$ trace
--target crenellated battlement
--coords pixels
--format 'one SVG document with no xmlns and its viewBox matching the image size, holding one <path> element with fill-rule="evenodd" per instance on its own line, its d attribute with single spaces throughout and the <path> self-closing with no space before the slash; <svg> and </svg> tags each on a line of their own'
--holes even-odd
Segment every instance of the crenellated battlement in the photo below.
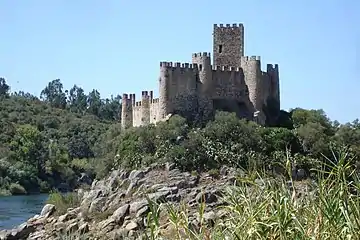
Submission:
<svg viewBox="0 0 360 240">
<path fill-rule="evenodd" d="M 242 68 L 236 67 L 219 66 L 212 66 L 212 70 L 215 71 L 220 71 L 235 72 L 241 72 L 243 71 Z"/>
<path fill-rule="evenodd" d="M 151 103 L 159 103 L 159 98 L 154 98 L 156 99 L 153 99 Z"/>
<path fill-rule="evenodd" d="M 122 99 L 123 103 L 125 101 L 129 101 L 131 103 L 135 102 L 135 94 L 124 94 L 122 95 Z"/>
<path fill-rule="evenodd" d="M 273 70 L 277 71 L 278 69 L 278 64 L 267 64 L 267 70 L 268 72 L 271 71 L 275 71 Z"/>
<path fill-rule="evenodd" d="M 244 27 L 242 23 L 237 24 L 235 23 L 233 24 L 218 24 L 220 25 L 216 24 L 213 25 L 215 30 L 215 28 L 227 29 L 242 28 Z"/>
<path fill-rule="evenodd" d="M 198 64 L 187 63 L 173 62 L 160 62 L 160 67 L 163 68 L 172 68 L 172 70 L 180 69 L 185 70 L 191 70 L 196 69 L 198 68 Z"/>
<path fill-rule="evenodd" d="M 128 94 L 123 93 L 125 94 L 122 95 L 122 100 L 125 101 L 123 100 L 128 100 L 129 98 Z"/>
<path fill-rule="evenodd" d="M 211 57 L 211 54 L 208 52 L 201 52 L 197 53 L 193 53 L 192 56 L 193 58 L 200 57 Z"/>
<path fill-rule="evenodd" d="M 261 57 L 259 56 L 244 56 L 240 58 L 242 59 L 240 60 L 245 61 L 261 61 Z"/>
</svg>

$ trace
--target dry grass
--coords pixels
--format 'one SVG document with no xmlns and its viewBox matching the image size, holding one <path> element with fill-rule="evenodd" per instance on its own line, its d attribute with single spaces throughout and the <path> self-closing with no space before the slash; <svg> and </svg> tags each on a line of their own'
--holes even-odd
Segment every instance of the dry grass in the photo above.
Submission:
<svg viewBox="0 0 360 240">
<path fill-rule="evenodd" d="M 149 222 L 149 233 L 146 239 L 252 239 L 256 240 L 267 239 L 315 239 L 360 239 L 360 188 L 359 176 L 346 153 L 341 153 L 331 166 L 326 166 L 329 171 L 317 170 L 318 179 L 313 192 L 306 188 L 313 183 L 308 181 L 300 182 L 289 182 L 284 179 L 278 180 L 260 178 L 262 183 L 258 184 L 248 179 L 238 182 L 237 186 L 229 187 L 224 195 L 225 201 L 230 205 L 222 207 L 226 217 L 218 220 L 214 226 L 207 225 L 202 217 L 204 212 L 205 204 L 200 204 L 198 211 L 201 220 L 197 227 L 190 223 L 187 209 L 185 205 L 179 209 L 166 204 L 168 222 L 161 221 L 158 212 L 159 206 L 153 202 L 148 218 Z"/>
</svg>

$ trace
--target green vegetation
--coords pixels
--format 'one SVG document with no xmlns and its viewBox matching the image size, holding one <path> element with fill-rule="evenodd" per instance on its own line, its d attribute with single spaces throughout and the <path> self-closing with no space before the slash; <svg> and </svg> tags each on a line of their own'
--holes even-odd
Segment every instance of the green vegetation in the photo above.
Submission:
<svg viewBox="0 0 360 240">
<path fill-rule="evenodd" d="M 148 199 L 150 211 L 146 216 L 147 228 L 145 233 L 134 234 L 144 238 L 154 240 L 161 239 L 188 239 L 193 240 L 208 239 L 252 239 L 278 239 L 282 240 L 293 239 L 359 239 L 360 225 L 360 175 L 352 161 L 352 157 L 343 149 L 334 154 L 332 159 L 328 159 L 329 164 L 322 163 L 320 168 L 313 170 L 316 175 L 316 181 L 295 182 L 291 180 L 290 157 L 285 160 L 286 171 L 285 175 L 276 178 L 262 177 L 263 167 L 258 167 L 246 172 L 245 177 L 239 177 L 235 185 L 227 188 L 222 198 L 228 205 L 219 207 L 221 214 L 212 219 L 205 218 L 205 202 L 200 203 L 197 212 L 198 224 L 189 221 L 189 207 L 186 203 L 178 207 L 168 203 L 160 204 Z M 76 233 L 62 235 L 62 239 L 76 239 L 83 236 Z M 256 176 L 251 181 L 248 176 Z"/>
<path fill-rule="evenodd" d="M 119 96 L 109 99 L 102 99 L 98 91 L 94 90 L 88 94 L 76 85 L 71 90 L 64 90 L 59 79 L 50 82 L 41 93 L 40 99 L 25 92 L 11 93 L 5 79 L 0 79 L 0 194 L 14 194 L 40 192 L 48 192 L 53 189 L 72 189 L 79 186 L 79 179 L 83 173 L 92 178 L 101 178 L 114 168 L 137 168 L 157 162 L 173 162 L 181 169 L 196 172 L 210 169 L 214 177 L 218 176 L 217 168 L 222 165 L 239 166 L 247 170 L 265 165 L 268 172 L 287 172 L 284 168 L 279 167 L 278 163 L 285 165 L 285 159 L 289 159 L 293 167 L 302 168 L 309 174 L 311 168 L 318 169 L 332 157 L 332 150 L 346 149 L 354 164 L 358 164 L 360 153 L 360 124 L 358 120 L 344 125 L 330 121 L 322 110 L 293 109 L 288 114 L 283 110 L 276 127 L 262 127 L 253 122 L 238 119 L 231 113 L 219 112 L 214 120 L 201 126 L 197 126 L 178 116 L 174 116 L 167 122 L 121 131 L 119 121 L 121 105 Z"/>
<path fill-rule="evenodd" d="M 100 136 L 119 120 L 120 102 L 120 97 L 108 99 L 101 99 L 99 93 L 95 90 L 86 95 L 82 89 L 76 86 L 68 91 L 64 91 L 60 80 L 55 80 L 49 83 L 41 93 L 40 99 L 28 93 L 21 92 L 9 93 L 10 87 L 6 84 L 5 79 L 0 79 L 0 193 L 4 195 L 26 193 L 47 192 L 54 188 L 71 189 L 77 186 L 78 178 L 84 173 L 91 178 L 95 177 L 95 172 L 102 170 L 101 160 L 95 159 L 100 151 L 102 146 L 98 145 Z"/>
<path fill-rule="evenodd" d="M 257 171 L 251 172 L 246 175 L 257 175 L 260 181 L 256 182 L 245 179 L 239 179 L 237 185 L 229 188 L 224 196 L 225 201 L 230 204 L 219 208 L 223 211 L 223 217 L 219 218 L 213 222 L 208 222 L 204 216 L 205 203 L 201 204 L 198 211 L 200 225 L 194 226 L 188 221 L 187 206 L 183 205 L 180 209 L 165 203 L 166 215 L 167 220 L 162 221 L 158 210 L 161 206 L 153 202 L 148 217 L 148 228 L 147 239 L 261 239 L 358 239 L 360 228 L 360 201 L 359 194 L 360 186 L 359 175 L 346 152 L 340 151 L 340 156 L 336 156 L 331 165 L 322 164 L 321 170 L 314 170 L 317 176 L 313 189 L 302 195 L 297 192 L 294 182 L 290 181 L 292 188 L 289 188 L 288 181 L 284 178 L 275 180 L 271 178 L 261 178 Z M 355 179 L 349 183 L 348 178 Z"/>
<path fill-rule="evenodd" d="M 76 192 L 72 192 L 66 193 L 64 194 L 56 191 L 52 191 L 51 193 L 50 191 L 49 197 L 46 202 L 49 204 L 52 204 L 56 206 L 56 215 L 61 215 L 66 213 L 68 209 L 78 205 L 80 204 L 80 200 L 78 195 Z"/>
</svg>

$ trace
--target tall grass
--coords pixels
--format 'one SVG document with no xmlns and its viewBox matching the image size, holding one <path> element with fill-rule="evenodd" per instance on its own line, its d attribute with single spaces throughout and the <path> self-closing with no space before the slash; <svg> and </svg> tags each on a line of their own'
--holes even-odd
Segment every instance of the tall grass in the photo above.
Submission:
<svg viewBox="0 0 360 240">
<path fill-rule="evenodd" d="M 203 216 L 205 204 L 200 205 L 198 214 L 200 218 L 198 223 L 195 227 L 189 220 L 188 211 L 185 205 L 177 207 L 165 204 L 167 220 L 160 224 L 158 209 L 162 207 L 151 201 L 151 210 L 148 216 L 148 230 L 147 239 L 254 239 L 258 240 L 265 239 L 310 239 L 318 240 L 327 239 L 360 239 L 360 214 L 359 177 L 351 158 L 344 152 L 340 152 L 333 160 L 327 159 L 327 163 L 323 163 L 323 169 L 312 170 L 318 175 L 315 181 L 289 182 L 289 178 L 277 179 L 267 179 L 258 174 L 259 181 L 249 181 L 249 179 L 240 179 L 236 185 L 226 189 L 223 198 L 227 205 L 220 208 L 224 212 L 224 216 L 211 225 L 205 223 Z M 290 164 L 288 160 L 287 165 L 289 169 Z M 252 171 L 252 175 L 257 174 Z"/>
<path fill-rule="evenodd" d="M 76 192 L 63 193 L 56 191 L 51 191 L 46 202 L 46 203 L 55 205 L 56 209 L 55 215 L 60 215 L 66 213 L 69 208 L 73 208 L 79 206 L 80 202 L 80 198 Z"/>
</svg>

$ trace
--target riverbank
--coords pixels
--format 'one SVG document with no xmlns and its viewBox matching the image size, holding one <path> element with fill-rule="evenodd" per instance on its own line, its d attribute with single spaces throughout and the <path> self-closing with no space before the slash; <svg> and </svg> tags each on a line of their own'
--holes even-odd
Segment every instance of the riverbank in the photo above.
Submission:
<svg viewBox="0 0 360 240">
<path fill-rule="evenodd" d="M 21 224 L 40 212 L 44 205 L 48 197 L 48 194 L 35 194 L 31 195 L 27 195 L 7 196 L 0 196 L 0 230 L 13 228 Z"/>
<path fill-rule="evenodd" d="M 345 159 L 340 158 L 335 166 L 325 175 L 317 171 L 316 179 L 303 179 L 299 182 L 297 176 L 276 175 L 266 172 L 252 170 L 247 172 L 242 170 L 224 166 L 219 169 L 201 173 L 180 171 L 172 164 L 158 165 L 131 171 L 115 170 L 107 178 L 94 182 L 88 191 L 82 190 L 71 194 L 67 201 L 45 205 L 41 212 L 16 229 L 0 232 L 0 239 L 31 239 L 31 240 L 68 238 L 73 239 L 145 239 L 185 239 L 233 239 L 235 235 L 240 239 L 246 238 L 253 239 L 358 239 L 360 230 L 357 222 L 360 216 L 359 172 L 348 170 L 354 167 Z"/>
<path fill-rule="evenodd" d="M 19 239 L 27 235 L 29 239 L 55 239 L 61 236 L 86 236 L 86 239 L 138 239 L 145 234 L 152 234 L 157 235 L 154 240 L 161 236 L 165 239 L 174 239 L 175 234 L 186 234 L 185 224 L 192 229 L 195 234 L 205 234 L 204 230 L 209 231 L 216 221 L 224 221 L 232 219 L 229 214 L 233 213 L 232 207 L 237 204 L 232 197 L 241 197 L 241 193 L 237 192 L 245 187 L 253 190 L 255 194 L 259 196 L 273 184 L 278 183 L 277 187 L 286 186 L 282 191 L 287 195 L 291 196 L 291 190 L 292 185 L 283 180 L 267 179 L 263 178 L 259 175 L 244 172 L 238 169 L 223 167 L 219 170 L 200 173 L 192 172 L 182 172 L 172 164 L 156 165 L 142 169 L 130 171 L 118 170 L 113 171 L 108 178 L 93 183 L 89 191 L 80 190 L 77 194 L 78 201 L 69 201 L 69 205 L 58 207 L 48 203 L 40 213 L 12 232 L 12 239 Z M 305 196 L 311 191 L 307 188 L 311 183 L 303 180 L 302 184 L 296 184 L 299 196 Z M 9 232 L 3 232 L 4 239 L 9 239 Z M 246 197 L 255 197 L 251 194 Z M 174 227 L 175 221 L 179 222 Z M 179 229 L 173 229 L 177 225 Z"/>
</svg>

